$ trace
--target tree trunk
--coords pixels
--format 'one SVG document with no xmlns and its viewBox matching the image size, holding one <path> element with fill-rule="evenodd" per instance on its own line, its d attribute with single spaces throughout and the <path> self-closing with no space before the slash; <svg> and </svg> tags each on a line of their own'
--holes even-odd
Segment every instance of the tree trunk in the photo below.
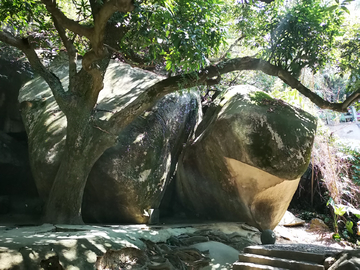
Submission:
<svg viewBox="0 0 360 270">
<path fill-rule="evenodd" d="M 81 209 L 83 194 L 87 178 L 91 168 L 87 163 L 86 165 L 87 159 L 83 158 L 90 153 L 83 153 L 84 156 L 77 155 L 75 152 L 67 147 L 63 155 L 61 163 L 51 189 L 45 211 L 45 222 L 61 224 L 82 224 Z"/>
<path fill-rule="evenodd" d="M 90 116 L 76 112 L 75 116 L 68 119 L 67 134 L 65 148 L 59 168 L 51 189 L 46 206 L 44 220 L 46 222 L 56 224 L 83 224 L 81 213 L 81 208 L 84 190 L 88 176 L 95 162 L 105 150 L 111 146 L 103 140 L 101 135 L 99 136 L 93 128 L 91 124 Z"/>
</svg>

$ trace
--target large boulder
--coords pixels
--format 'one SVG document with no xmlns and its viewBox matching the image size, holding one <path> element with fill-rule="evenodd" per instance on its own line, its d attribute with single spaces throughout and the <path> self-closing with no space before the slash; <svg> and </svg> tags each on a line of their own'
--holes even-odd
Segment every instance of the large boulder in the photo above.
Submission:
<svg viewBox="0 0 360 270">
<path fill-rule="evenodd" d="M 181 95 L 177 93 L 168 95 L 158 102 L 155 108 L 138 118 L 119 135 L 117 145 L 107 150 L 95 164 L 89 176 L 85 190 L 84 199 L 83 216 L 85 221 L 94 222 L 119 222 L 142 223 L 147 221 L 151 213 L 146 213 L 151 209 L 158 209 L 162 198 L 173 175 L 178 158 L 181 152 L 196 124 L 199 106 L 197 96 L 194 92 Z"/>
<path fill-rule="evenodd" d="M 185 149 L 179 161 L 176 181 L 178 197 L 185 207 L 199 216 L 214 219 L 246 222 L 262 230 L 274 228 L 282 218 L 299 183 L 299 179 L 306 169 L 308 165 L 316 127 L 316 119 L 308 113 L 288 105 L 279 100 L 274 99 L 252 86 L 237 86 L 229 89 L 222 99 L 215 100 L 215 105 L 209 109 L 204 119 L 196 131 L 197 137 L 194 143 Z"/>
<path fill-rule="evenodd" d="M 172 177 L 179 154 L 198 121 L 199 115 L 199 98 L 197 92 L 191 91 L 184 93 L 175 93 L 165 96 L 156 106 L 139 117 L 119 134 L 117 145 L 107 150 L 95 164 L 89 176 L 85 189 L 82 212 L 84 220 L 90 222 L 114 223 L 125 222 L 143 223 L 149 221 L 149 210 L 158 208 L 167 186 Z M 49 195 L 52 184 L 59 166 L 66 136 L 66 118 L 59 109 L 46 83 L 41 78 L 37 78 L 22 87 L 19 98 L 22 103 L 24 121 L 29 138 L 29 149 L 31 165 L 38 190 L 41 197 L 46 200 Z M 95 115 L 105 121 L 115 112 L 122 109 L 146 89 L 162 78 L 152 73 L 143 71 L 117 61 L 111 61 L 105 75 L 104 88 L 100 93 L 97 106 L 94 111 Z M 53 72 L 58 76 L 66 90 L 68 83 L 68 74 L 66 66 L 61 65 L 53 68 Z"/>
</svg>

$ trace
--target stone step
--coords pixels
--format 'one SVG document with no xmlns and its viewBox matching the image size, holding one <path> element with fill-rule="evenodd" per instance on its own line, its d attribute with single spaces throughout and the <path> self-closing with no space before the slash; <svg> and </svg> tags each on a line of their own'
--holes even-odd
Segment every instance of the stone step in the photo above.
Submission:
<svg viewBox="0 0 360 270">
<path fill-rule="evenodd" d="M 289 269 L 294 270 L 324 270 L 324 269 L 323 265 L 312 263 L 294 260 L 285 259 L 253 254 L 240 254 L 239 257 L 239 261 L 242 262 L 255 263 L 253 264 L 266 265 L 281 268 Z"/>
<path fill-rule="evenodd" d="M 261 265 L 252 263 L 244 262 L 235 262 L 232 269 L 235 270 L 288 270 L 290 269 L 276 267 L 265 265 Z"/>
<path fill-rule="evenodd" d="M 265 246 L 252 246 L 244 248 L 244 253 L 248 253 L 266 256 L 268 256 L 285 259 L 292 260 L 308 262 L 323 265 L 324 261 L 326 257 L 325 253 L 313 253 L 297 251 L 284 249 L 279 249 L 269 248 Z"/>
</svg>

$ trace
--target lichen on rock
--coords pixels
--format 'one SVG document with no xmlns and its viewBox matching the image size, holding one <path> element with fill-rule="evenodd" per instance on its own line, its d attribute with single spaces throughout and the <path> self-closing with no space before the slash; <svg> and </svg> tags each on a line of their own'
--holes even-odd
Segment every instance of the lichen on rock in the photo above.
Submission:
<svg viewBox="0 0 360 270">
<path fill-rule="evenodd" d="M 229 88 L 220 100 L 215 100 L 213 109 L 203 118 L 206 125 L 200 124 L 196 132 L 197 136 L 194 144 L 186 148 L 179 162 L 177 177 L 177 192 L 182 203 L 190 210 L 201 216 L 219 220 L 244 221 L 261 229 L 273 229 L 281 219 L 296 189 L 301 175 L 307 168 L 316 127 L 316 119 L 308 113 L 272 98 L 251 86 L 238 86 Z"/>
</svg>

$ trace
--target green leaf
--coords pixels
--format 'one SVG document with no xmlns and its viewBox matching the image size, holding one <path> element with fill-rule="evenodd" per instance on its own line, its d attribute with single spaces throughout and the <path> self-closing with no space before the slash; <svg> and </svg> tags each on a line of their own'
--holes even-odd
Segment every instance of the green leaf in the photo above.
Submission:
<svg viewBox="0 0 360 270">
<path fill-rule="evenodd" d="M 334 200 L 330 197 L 327 202 L 326 206 L 329 206 L 330 205 L 334 207 L 335 205 Z"/>
<path fill-rule="evenodd" d="M 343 216 L 346 212 L 346 207 L 342 205 L 336 205 L 334 208 L 334 212 L 336 215 Z"/>
<path fill-rule="evenodd" d="M 350 11 L 344 6 L 339 7 L 347 13 L 350 14 Z"/>
<path fill-rule="evenodd" d="M 171 60 L 167 60 L 166 63 L 166 70 L 169 71 L 170 71 L 172 67 L 172 63 Z"/>
<path fill-rule="evenodd" d="M 352 230 L 353 226 L 353 222 L 351 221 L 347 221 L 346 224 L 346 228 L 349 233 L 353 234 L 353 228 Z"/>
<path fill-rule="evenodd" d="M 334 235 L 332 236 L 334 240 L 339 241 L 341 241 L 341 237 L 338 233 L 334 233 L 336 234 L 332 234 Z"/>
<path fill-rule="evenodd" d="M 335 5 L 331 6 L 327 8 L 326 7 L 326 11 L 331 12 L 338 8 L 338 5 Z"/>
</svg>

